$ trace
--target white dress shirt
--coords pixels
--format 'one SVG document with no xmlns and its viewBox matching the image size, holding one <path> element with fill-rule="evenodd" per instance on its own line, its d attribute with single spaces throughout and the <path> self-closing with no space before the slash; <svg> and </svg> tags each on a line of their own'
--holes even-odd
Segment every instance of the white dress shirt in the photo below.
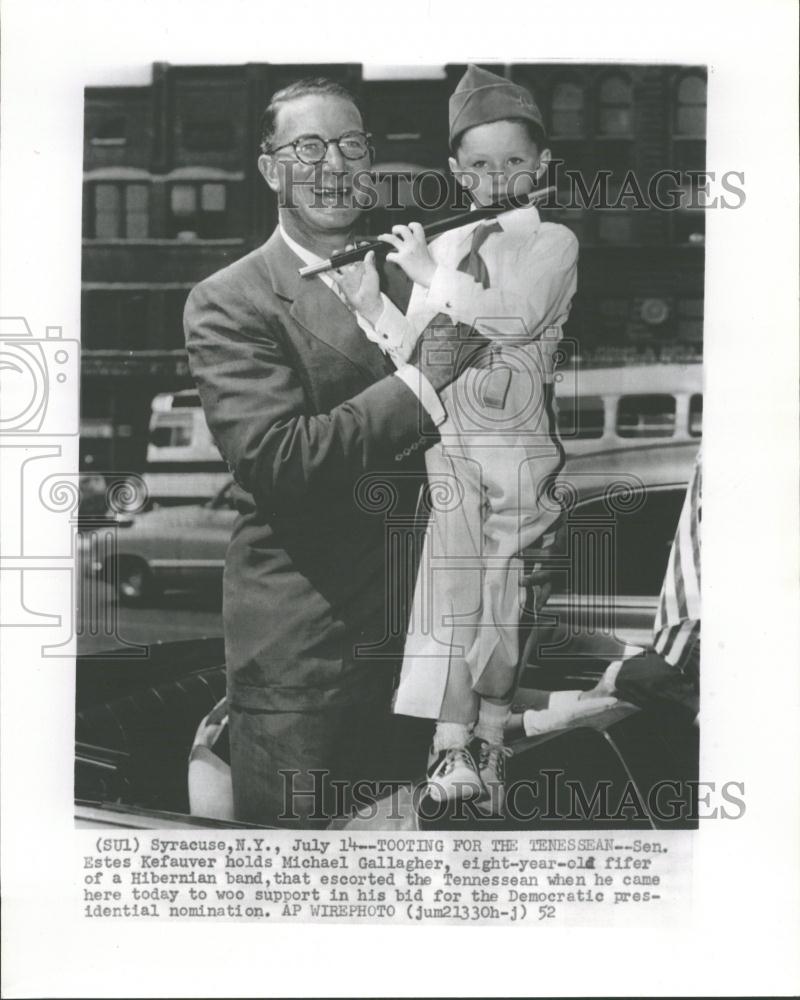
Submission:
<svg viewBox="0 0 800 1000">
<path fill-rule="evenodd" d="M 395 373 L 416 395 L 436 426 L 441 425 L 446 419 L 445 410 L 434 388 L 418 368 L 406 363 L 418 335 L 405 323 L 396 323 L 392 329 L 379 330 L 357 311 L 351 309 L 359 326 L 370 341 L 376 344 L 394 363 L 397 369 Z M 323 259 L 292 239 L 280 224 L 280 233 L 289 248 L 307 265 L 320 263 Z M 350 308 L 343 294 L 336 283 L 326 271 L 315 275 Z M 381 292 L 385 315 L 390 308 L 402 317 L 403 313 Z"/>
<path fill-rule="evenodd" d="M 520 320 L 524 325 L 525 335 L 534 340 L 547 328 L 560 328 L 566 320 L 577 285 L 578 242 L 570 230 L 561 225 L 542 222 L 536 207 L 525 207 L 505 213 L 490 221 L 499 223 L 503 231 L 489 234 L 479 251 L 489 273 L 490 287 L 486 288 L 472 276 L 458 270 L 458 265 L 469 252 L 476 223 L 446 232 L 432 242 L 429 249 L 437 266 L 429 288 L 415 284 L 405 317 L 387 298 L 382 315 L 375 324 L 378 332 L 398 344 L 408 343 L 407 324 L 411 324 L 418 335 L 438 313 L 446 313 L 454 322 L 475 325 L 493 339 L 520 338 Z"/>
</svg>

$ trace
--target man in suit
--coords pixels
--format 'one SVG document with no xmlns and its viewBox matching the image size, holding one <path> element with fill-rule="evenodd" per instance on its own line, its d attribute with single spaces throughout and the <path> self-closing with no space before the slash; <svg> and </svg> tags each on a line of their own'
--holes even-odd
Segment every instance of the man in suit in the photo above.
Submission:
<svg viewBox="0 0 800 1000">
<path fill-rule="evenodd" d="M 474 358 L 482 343 L 476 334 L 467 345 L 456 327 L 429 329 L 422 336 L 410 364 L 397 369 L 371 325 L 347 307 L 328 276 L 301 278 L 297 269 L 348 245 L 361 212 L 354 196 L 354 178 L 371 166 L 371 149 L 353 96 L 329 80 L 301 81 L 276 94 L 265 112 L 259 169 L 279 202 L 279 226 L 263 246 L 198 284 L 188 297 L 184 320 L 189 361 L 211 430 L 239 486 L 239 516 L 226 557 L 223 605 L 235 815 L 244 822 L 322 825 L 343 805 L 341 796 L 320 801 L 321 774 L 344 783 L 379 775 L 387 737 L 395 652 L 400 655 L 403 637 L 388 619 L 404 619 L 393 578 L 399 567 L 387 562 L 386 517 L 412 508 L 424 473 L 423 451 L 437 440 L 436 426 L 445 419 L 438 395 Z"/>
</svg>

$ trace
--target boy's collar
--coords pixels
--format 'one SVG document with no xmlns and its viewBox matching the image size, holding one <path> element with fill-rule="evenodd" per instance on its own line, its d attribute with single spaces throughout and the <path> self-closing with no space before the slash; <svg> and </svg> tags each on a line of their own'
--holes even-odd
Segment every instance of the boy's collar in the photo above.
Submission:
<svg viewBox="0 0 800 1000">
<path fill-rule="evenodd" d="M 510 235 L 524 234 L 531 235 L 537 231 L 542 223 L 538 210 L 535 206 L 519 208 L 500 214 L 494 219 L 482 220 L 475 225 L 479 225 L 483 222 L 498 222 L 502 229 Z M 470 207 L 470 211 L 474 210 L 477 206 L 473 203 Z"/>
</svg>

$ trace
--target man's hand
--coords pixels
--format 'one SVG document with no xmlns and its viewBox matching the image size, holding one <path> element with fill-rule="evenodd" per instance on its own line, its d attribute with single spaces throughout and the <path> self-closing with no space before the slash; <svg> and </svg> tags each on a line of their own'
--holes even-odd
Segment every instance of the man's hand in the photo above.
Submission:
<svg viewBox="0 0 800 1000">
<path fill-rule="evenodd" d="M 363 260 L 331 271 L 331 277 L 342 293 L 349 307 L 374 325 L 381 316 L 383 308 L 379 285 L 379 276 L 374 262 L 375 254 L 371 251 Z M 346 249 L 354 249 L 351 244 Z"/>
<path fill-rule="evenodd" d="M 428 248 L 422 225 L 416 221 L 407 225 L 394 225 L 391 234 L 382 234 L 377 238 L 395 247 L 394 251 L 387 254 L 386 259 L 399 265 L 408 277 L 416 283 L 426 288 L 430 287 L 436 266 Z"/>
<path fill-rule="evenodd" d="M 524 712 L 522 722 L 526 736 L 535 736 L 584 724 L 593 717 L 603 713 L 619 704 L 618 699 L 612 696 L 599 697 L 590 701 L 581 700 L 577 697 L 569 703 L 562 703 L 557 707 L 538 710 L 531 709 Z M 578 692 L 570 692 L 576 696 Z"/>
<path fill-rule="evenodd" d="M 416 366 L 428 380 L 437 393 L 450 384 L 468 368 L 484 368 L 490 366 L 492 342 L 472 328 L 462 324 L 454 324 L 448 321 L 448 317 L 440 314 L 421 332 L 408 363 Z"/>
</svg>

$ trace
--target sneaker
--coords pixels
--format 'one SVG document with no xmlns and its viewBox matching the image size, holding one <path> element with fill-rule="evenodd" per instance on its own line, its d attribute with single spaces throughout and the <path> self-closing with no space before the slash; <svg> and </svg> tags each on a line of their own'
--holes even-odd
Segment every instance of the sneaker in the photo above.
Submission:
<svg viewBox="0 0 800 1000">
<path fill-rule="evenodd" d="M 472 752 L 478 763 L 478 773 L 484 788 L 484 793 L 477 802 L 478 809 L 486 815 L 501 816 L 505 810 L 505 779 L 506 759 L 514 754 L 510 747 L 500 744 L 491 744 L 477 737 L 471 745 Z"/>
<path fill-rule="evenodd" d="M 481 797 L 485 791 L 477 770 L 475 760 L 469 750 L 465 747 L 444 750 L 439 752 L 431 750 L 427 775 L 426 795 L 434 801 L 439 803 L 459 800 L 472 800 Z"/>
</svg>

